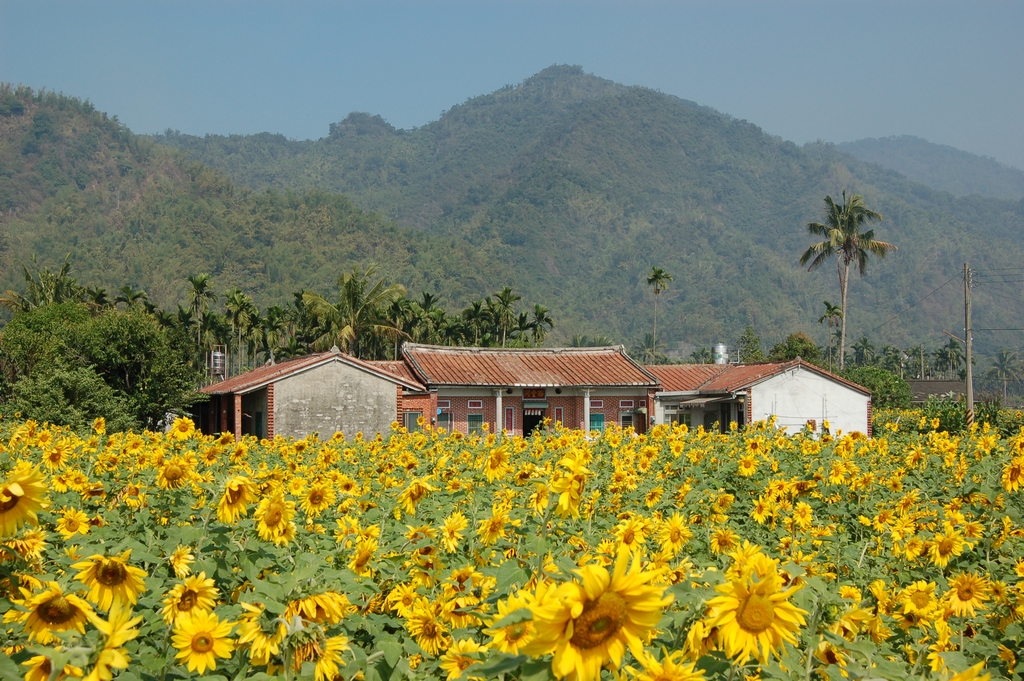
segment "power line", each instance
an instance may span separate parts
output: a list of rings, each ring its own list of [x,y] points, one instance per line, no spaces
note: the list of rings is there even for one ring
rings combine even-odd
[[[909,306],[894,315],[877,327],[868,332],[868,335],[872,334],[888,324],[899,316],[913,308],[953,281],[960,278],[962,274],[958,273]]]

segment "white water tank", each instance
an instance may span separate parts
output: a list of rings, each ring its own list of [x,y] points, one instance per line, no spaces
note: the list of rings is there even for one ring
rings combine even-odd
[[[726,344],[720,344],[722,343],[713,345],[713,364],[728,364],[729,358],[728,348]]]

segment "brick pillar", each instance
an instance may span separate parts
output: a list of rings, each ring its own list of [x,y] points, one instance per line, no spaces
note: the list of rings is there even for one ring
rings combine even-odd
[[[752,406],[752,389],[748,388],[747,393],[746,399],[747,423],[748,425],[752,423],[752,417],[753,413]]]
[[[272,440],[275,435],[275,387],[274,383],[270,383],[267,387],[266,426],[267,439]]]
[[[436,426],[436,422],[438,411],[438,397],[437,390],[433,390],[429,392],[430,402],[430,412],[427,416],[427,422]]]
[[[234,433],[236,441],[240,440],[242,436],[241,427],[242,429],[242,395],[238,394],[234,394]]]
[[[394,420],[398,422],[400,425],[404,425],[404,411],[403,388],[399,385],[395,385],[396,393],[396,416]]]

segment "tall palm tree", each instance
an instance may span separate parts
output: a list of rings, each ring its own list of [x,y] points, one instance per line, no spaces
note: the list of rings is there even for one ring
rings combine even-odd
[[[542,305],[535,304],[533,313],[532,328],[533,342],[537,345],[542,344],[546,336],[546,331],[543,327],[547,326],[550,330],[554,328],[554,321],[549,314],[550,310]]]
[[[115,305],[119,303],[125,304],[126,308],[130,308],[143,304],[148,300],[148,296],[144,290],[137,290],[127,284],[120,287],[117,294],[114,299]]]
[[[667,362],[667,357],[661,352],[659,347],[653,334],[648,333],[633,347],[631,351],[638,360],[644,364],[655,364]]]
[[[852,347],[853,351],[854,361],[857,366],[869,366],[874,364],[876,352],[876,348],[866,336],[858,340]]]
[[[498,328],[500,329],[502,337],[502,347],[506,345],[508,333],[516,323],[515,303],[523,298],[514,293],[512,287],[506,286],[494,296],[493,304],[490,297],[486,299]]]
[[[210,305],[217,301],[218,297],[212,287],[212,280],[210,274],[205,273],[188,277],[188,281],[192,288],[189,292],[189,311],[196,326],[197,340],[197,351],[200,361],[200,365],[204,365],[202,343],[203,317],[209,310]]]
[[[224,295],[228,319],[235,336],[235,351],[237,358],[237,374],[242,372],[244,353],[242,339],[243,335],[247,333],[256,312],[256,308],[251,298],[236,287],[228,291]]]
[[[315,348],[324,349],[336,344],[348,353],[360,358],[362,348],[361,344],[367,335],[378,334],[391,338],[407,335],[386,317],[392,303],[405,296],[406,290],[401,284],[387,284],[383,278],[370,282],[376,273],[376,267],[370,266],[363,272],[357,267],[349,273],[342,274],[338,281],[340,292],[338,303],[331,303],[318,293],[306,292],[303,297],[305,303],[319,320],[322,333],[313,343]]]
[[[828,346],[829,370],[832,371],[833,357],[833,328],[839,324],[843,315],[841,307],[833,304],[826,300],[823,303],[825,307],[825,312],[818,320],[819,324],[826,324],[829,330],[828,337]]]
[[[842,315],[839,354],[839,371],[844,369],[846,333],[848,317],[848,290],[850,267],[855,264],[860,275],[864,276],[871,254],[883,259],[887,253],[897,249],[895,245],[874,239],[874,230],[861,231],[861,227],[869,222],[883,219],[882,215],[868,208],[859,193],[848,197],[844,189],[842,204],[837,204],[830,195],[825,197],[826,209],[825,223],[811,222],[806,226],[811,235],[824,237],[823,241],[811,245],[802,255],[799,262],[802,266],[809,262],[808,270],[814,270],[831,258],[837,255],[837,268],[840,282]]]
[[[693,363],[700,364],[710,364],[713,358],[711,350],[707,346],[693,351],[690,355],[690,358]]]
[[[673,277],[661,268],[652,266],[651,272],[647,278],[647,284],[652,287],[655,295],[654,302],[654,315],[653,338],[656,345],[657,342],[657,322],[658,302],[661,291],[667,289],[669,282],[673,281]]]
[[[21,294],[9,289],[0,299],[0,306],[15,312],[23,312],[52,303],[81,302],[86,300],[86,288],[80,285],[70,274],[72,267],[69,253],[61,267],[57,272],[44,267],[40,267],[34,255],[29,261],[35,272],[31,272],[25,264],[21,263],[27,292]]]
[[[1003,385],[1003,404],[1005,405],[1007,401],[1007,386],[1010,381],[1017,381],[1021,380],[1022,368],[1022,363],[1017,352],[1006,349],[1000,349],[993,360],[993,364],[986,374],[987,378],[994,380],[1001,381]]]

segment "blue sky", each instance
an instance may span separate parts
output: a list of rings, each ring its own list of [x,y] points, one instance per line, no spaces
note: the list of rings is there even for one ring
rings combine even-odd
[[[1024,1],[857,1],[579,2],[457,2],[414,0],[398,2],[61,2],[0,0],[0,80],[56,90],[88,99],[141,134],[176,129],[190,134],[276,132],[298,139],[324,137],[329,124],[356,110],[379,114],[397,127],[410,128],[435,119],[451,105],[524,79],[553,63],[579,64],[587,71],[618,82],[651,87],[753,122],[768,132],[799,143],[820,139],[835,142],[907,133],[988,156],[1024,170]]]

